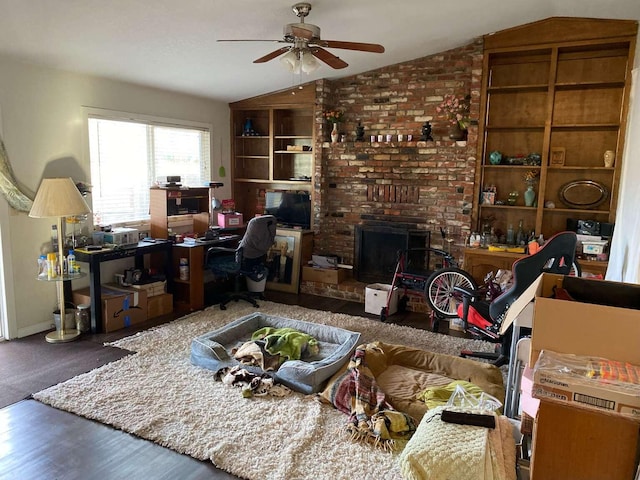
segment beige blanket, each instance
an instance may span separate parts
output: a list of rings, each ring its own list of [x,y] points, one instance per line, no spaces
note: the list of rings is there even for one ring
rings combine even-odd
[[[496,429],[442,422],[439,415],[444,407],[438,407],[427,412],[413,436],[400,456],[399,461],[404,480],[516,480],[515,462],[516,450],[510,422],[505,416],[496,415]]]

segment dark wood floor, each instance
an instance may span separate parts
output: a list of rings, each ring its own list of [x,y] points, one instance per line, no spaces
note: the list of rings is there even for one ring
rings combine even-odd
[[[202,462],[102,424],[49,407],[34,400],[26,399],[0,409],[0,478],[14,479],[159,479],[230,479],[235,477],[214,467],[210,462]],[[34,392],[121,357],[125,352],[111,352],[102,344],[133,334],[135,330],[129,330],[108,334],[88,335],[77,345],[65,344],[65,348],[52,350],[52,345],[45,342],[43,335],[0,344],[0,363],[10,371],[14,389],[19,392],[29,391]],[[364,312],[364,306],[359,303],[301,294],[297,295],[268,291],[268,299],[279,303],[296,304],[309,308],[377,318]],[[427,315],[407,312],[393,315],[387,321],[424,329],[430,328]],[[138,327],[143,329],[174,319],[166,317]],[[75,364],[82,363],[82,368],[71,368]],[[36,375],[41,370],[46,371],[46,375]]]

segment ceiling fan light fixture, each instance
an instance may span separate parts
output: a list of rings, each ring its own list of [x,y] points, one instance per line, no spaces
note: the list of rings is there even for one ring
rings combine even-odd
[[[301,67],[302,71],[308,74],[312,73],[319,68],[319,64],[314,56],[310,50],[304,50],[301,55]]]
[[[281,63],[291,72],[298,73],[295,71],[299,71],[300,66],[300,62],[297,53],[294,49],[290,49],[287,53],[280,58]]]

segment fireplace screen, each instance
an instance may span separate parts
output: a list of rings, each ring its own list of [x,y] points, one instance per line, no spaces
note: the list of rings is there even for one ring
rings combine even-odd
[[[383,283],[388,284],[392,283],[398,257],[398,250],[413,248],[428,248],[430,244],[430,232],[426,231],[401,228],[395,226],[373,225],[357,225],[355,232],[355,257],[354,274],[357,281],[368,283]]]

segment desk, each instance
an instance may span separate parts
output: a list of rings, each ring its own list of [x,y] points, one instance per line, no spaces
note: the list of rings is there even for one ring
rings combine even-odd
[[[189,276],[188,280],[182,280],[177,276],[173,278],[174,294],[174,305],[177,310],[190,311],[201,310],[205,305],[205,294],[204,267],[205,255],[208,248],[214,246],[223,246],[235,248],[241,235],[221,235],[218,239],[212,240],[199,240],[194,244],[181,243],[173,245],[173,272],[179,272],[179,263],[181,258],[186,258],[189,266]]]
[[[113,249],[103,248],[102,250],[90,251],[80,248],[75,250],[76,260],[80,262],[85,262],[89,264],[89,268],[91,307],[91,333],[101,333],[103,329],[100,264],[104,262],[131,257],[135,257],[135,267],[141,269],[144,267],[143,262],[143,255],[159,252],[164,253],[166,261],[164,263],[167,280],[167,287],[170,292],[172,279],[171,270],[172,243],[168,241],[157,240],[154,242],[140,242],[136,245],[120,247]]]

